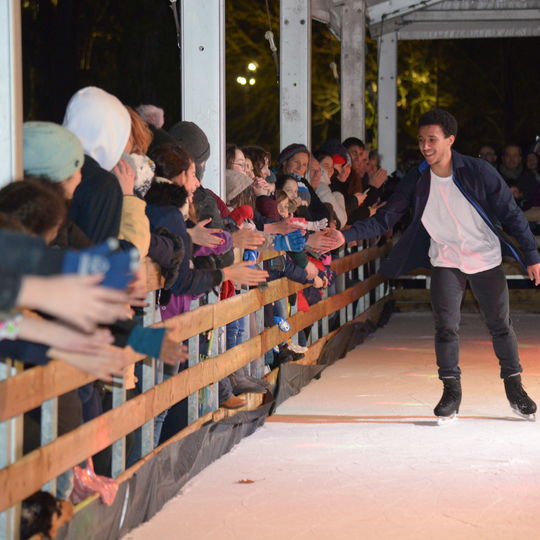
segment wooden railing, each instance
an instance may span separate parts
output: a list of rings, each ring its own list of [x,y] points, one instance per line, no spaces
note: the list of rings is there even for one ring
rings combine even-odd
[[[229,350],[218,351],[218,355],[199,362],[197,346],[191,353],[190,368],[154,386],[154,369],[150,370],[141,394],[127,401],[120,396],[114,408],[60,437],[52,436],[50,442],[21,457],[17,442],[11,441],[12,451],[5,447],[0,477],[0,511],[13,510],[24,499],[67,470],[108,446],[119,444],[126,435],[143,426],[149,426],[142,455],[154,455],[161,448],[153,449],[153,419],[171,406],[201,389],[212,385],[263,355],[273,347],[294,335],[307,326],[327,319],[330,314],[339,311],[341,325],[353,318],[352,303],[364,298],[363,311],[372,304],[369,300],[375,290],[381,298],[383,278],[372,270],[369,276],[365,266],[374,266],[387,250],[387,246],[362,249],[333,260],[332,267],[338,276],[337,294],[323,299],[311,307],[308,312],[291,312],[289,319],[290,331],[284,332],[275,327],[262,328],[241,345]],[[32,368],[0,380],[0,428],[0,436],[22,419],[24,413],[39,406],[53,403],[58,396],[96,380],[91,376],[60,361],[53,360],[47,365]],[[252,313],[261,312],[263,306],[302,290],[306,286],[283,278],[269,282],[267,288],[253,288],[229,299],[205,305],[152,326],[167,327],[176,341],[192,340],[202,332],[219,329],[229,323]],[[145,263],[146,280],[150,291],[157,289],[163,284],[154,264]],[[321,339],[315,331],[311,346],[319,350],[328,333],[328,325],[321,324]],[[130,474],[122,464],[112,472],[120,480],[125,480]],[[345,275],[358,272],[349,287],[345,287]],[[201,423],[194,417],[186,431],[192,431]],[[10,518],[9,512],[3,512],[3,524]],[[152,359],[145,359],[146,366],[155,367]],[[141,355],[133,354],[133,362],[141,361]],[[202,418],[208,419],[207,411],[203,411]],[[264,258],[276,256],[275,251]],[[6,445],[9,441],[0,441],[0,445]]]

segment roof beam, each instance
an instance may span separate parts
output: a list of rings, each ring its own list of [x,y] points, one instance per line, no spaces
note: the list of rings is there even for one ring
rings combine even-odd
[[[368,17],[370,21],[370,24],[380,23],[382,21],[387,19],[405,15],[414,11],[428,7],[442,1],[443,0],[386,0],[374,4],[372,3],[368,8]]]
[[[423,10],[408,14],[403,21],[420,22],[427,21],[431,22],[436,21],[473,21],[477,20],[484,21],[511,21],[522,20],[527,21],[540,20],[540,9],[531,9],[509,10],[502,9],[500,10],[458,10],[454,11],[448,10]]]

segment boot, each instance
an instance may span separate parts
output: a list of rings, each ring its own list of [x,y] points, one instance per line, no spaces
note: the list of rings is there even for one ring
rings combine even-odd
[[[459,409],[462,397],[461,384],[459,379],[455,377],[444,377],[442,380],[444,387],[443,394],[433,413],[439,418],[439,425],[454,419],[459,411]]]
[[[517,415],[532,421],[535,421],[535,413],[537,409],[536,403],[528,396],[522,385],[520,373],[505,378],[504,380],[505,392],[511,407]]]

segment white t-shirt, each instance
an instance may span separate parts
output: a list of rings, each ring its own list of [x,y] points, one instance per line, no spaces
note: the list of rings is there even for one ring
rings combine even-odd
[[[472,274],[488,270],[501,264],[502,258],[499,239],[483,220],[477,210],[471,205],[452,180],[452,176],[446,177],[439,177],[431,171],[431,186],[428,200],[421,220],[431,238],[429,253],[430,261],[433,266],[459,268],[463,273]]]

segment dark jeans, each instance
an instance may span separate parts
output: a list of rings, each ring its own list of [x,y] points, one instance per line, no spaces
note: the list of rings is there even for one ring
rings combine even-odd
[[[431,300],[435,322],[435,349],[440,378],[447,377],[460,377],[461,371],[458,365],[459,359],[459,333],[461,305],[468,280],[473,294],[477,300],[482,314],[492,338],[493,347],[501,369],[501,379],[522,371],[519,360],[517,342],[509,312],[509,298],[506,278],[500,265],[492,269],[474,274],[466,274],[455,268],[433,267],[431,282]]]

